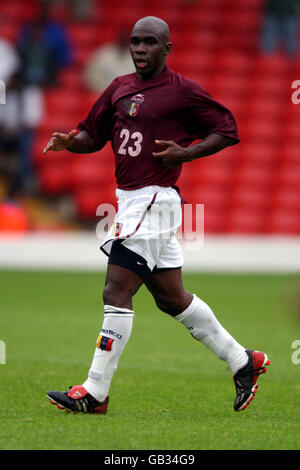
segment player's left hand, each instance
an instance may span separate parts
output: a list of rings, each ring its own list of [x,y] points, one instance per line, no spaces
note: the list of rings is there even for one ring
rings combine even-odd
[[[161,146],[164,150],[160,152],[153,152],[152,155],[155,158],[160,158],[165,166],[169,168],[173,168],[179,166],[185,162],[190,161],[189,154],[187,149],[180,146],[172,141],[159,140],[155,140],[155,144]]]

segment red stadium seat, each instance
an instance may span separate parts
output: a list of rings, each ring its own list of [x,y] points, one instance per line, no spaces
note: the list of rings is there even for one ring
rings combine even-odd
[[[121,2],[115,3],[110,2],[105,8],[105,16],[100,14],[100,20],[105,17],[110,23],[114,25],[115,35],[117,35],[119,31],[124,29],[129,31],[137,20],[143,16],[144,11],[143,7],[142,2],[137,2],[134,8],[128,7],[126,3]],[[176,19],[178,15],[178,9],[174,9],[169,11],[169,19],[170,25],[174,22],[174,15]],[[163,10],[162,12],[162,18],[164,16]],[[168,19],[168,15],[164,17]]]
[[[282,185],[277,187],[273,195],[272,201],[272,205],[274,209],[279,209],[291,211],[296,210],[300,215],[300,204],[299,189],[296,187],[291,187],[287,184],[288,185]]]
[[[110,204],[116,208],[116,203],[113,188],[109,189],[105,189],[98,186],[92,186],[78,189],[75,193],[75,201],[77,209],[78,214],[81,218],[86,219],[95,220],[97,217],[97,208],[102,204]]]
[[[41,190],[46,194],[51,195],[61,194],[69,190],[71,185],[69,174],[69,166],[67,162],[62,162],[58,165],[56,161],[55,163],[51,164],[42,165],[39,171],[39,181],[41,186]]]
[[[274,100],[280,100],[284,103],[283,97],[288,102],[290,98],[290,84],[288,76],[277,76],[275,72],[274,75],[271,71],[269,75],[261,75],[255,74],[249,82],[248,87],[248,92],[251,100],[254,99],[260,99],[265,100],[269,97]]]
[[[183,32],[180,30],[171,32],[170,38],[173,45],[173,56],[177,55],[178,50],[186,51],[188,49],[198,51],[199,54],[207,53],[208,51],[212,51],[215,47],[217,43],[217,37],[214,31],[205,29],[201,30],[192,28],[187,30]]]
[[[168,7],[173,8],[177,8],[181,6],[182,4],[181,0],[164,0],[163,4],[164,8]],[[161,0],[145,0],[145,2],[144,2],[148,7],[155,8],[161,8],[162,4]],[[132,3],[133,8],[136,4],[136,0],[129,0],[132,2]]]
[[[83,45],[79,45],[74,52],[74,65],[79,68],[83,68],[85,66],[89,59],[93,51],[89,46]]]
[[[1,21],[4,18],[1,18],[0,22],[0,37],[14,44],[16,41],[18,37],[19,31],[19,25],[16,23],[12,23],[8,21]]]
[[[200,7],[200,8],[204,10],[211,9],[216,10],[214,9],[222,8],[223,6],[224,0],[201,0]]]
[[[183,21],[184,16],[181,9],[172,7],[165,2],[159,2],[158,6],[152,11],[151,3],[146,10],[142,7],[140,16],[135,14],[136,21],[144,15],[144,14],[157,16],[163,19],[168,22],[171,31],[180,27],[184,30],[185,29],[185,25]],[[131,28],[132,25],[132,21],[129,23]],[[136,8],[134,8],[134,13],[136,12]],[[137,3],[141,4],[144,2],[139,2]]]
[[[218,89],[216,93],[217,94],[213,93],[214,97],[218,101],[232,112],[234,116],[238,123],[241,121],[247,112],[245,108],[245,100],[242,94],[241,95],[237,94],[237,95],[229,93],[226,90]],[[208,80],[207,87],[209,87],[209,82]]]
[[[80,94],[84,92],[84,86],[82,78],[82,71],[73,66],[66,68],[62,69],[59,75],[59,80],[58,78],[59,85],[69,93],[75,93],[78,98],[78,93],[81,93]]]
[[[209,8],[211,9],[201,9],[201,5],[196,15],[193,8],[190,9],[189,13],[185,12],[182,16],[181,20],[183,25],[188,29],[190,29],[192,25],[200,30],[211,30],[215,31],[219,28],[222,23],[222,14],[221,10],[217,8],[215,9]]]
[[[208,159],[213,161],[216,165],[222,164],[228,167],[233,168],[234,168],[239,160],[239,156],[241,143],[232,146],[230,146],[224,149],[216,155],[211,155]]]
[[[197,186],[199,183],[198,172],[198,168],[197,161],[195,162],[187,163],[183,165],[183,168],[179,179],[177,184],[181,187],[189,189],[189,188]],[[193,164],[196,163],[196,165]]]
[[[220,74],[227,73],[231,74],[236,73],[245,75],[250,73],[253,67],[253,58],[247,54],[240,52],[236,52],[228,51],[224,50],[217,54],[216,59],[214,62],[214,69],[216,73]]]
[[[233,177],[233,182],[235,186],[241,185],[265,188],[269,190],[274,181],[274,168],[263,165],[256,165],[249,162],[243,162],[243,164],[236,168]]]
[[[230,195],[230,206],[232,209],[265,211],[269,208],[272,192],[263,188],[259,188],[251,186],[239,185],[234,188]]]
[[[76,47],[80,46],[87,47],[91,49],[95,48],[99,42],[99,36],[101,36],[101,28],[96,24],[90,24],[87,26],[86,24],[75,23],[70,25],[69,32],[71,37],[74,42],[74,46]]]
[[[299,211],[283,209],[277,209],[272,213],[267,221],[266,228],[266,233],[273,233],[285,235],[300,235],[300,220]]]
[[[87,155],[83,156],[77,156],[72,162],[69,169],[71,182],[73,188],[93,185],[100,186],[106,188],[111,185],[111,178],[109,179],[106,171],[103,171],[103,165],[101,160],[98,156],[92,155]]]
[[[217,73],[213,76],[211,80],[209,92],[214,95],[215,99],[221,101],[221,96],[225,98],[227,95],[231,96],[244,96],[247,90],[247,84],[244,78],[238,74],[233,71],[221,75]]]
[[[253,96],[247,105],[247,116],[250,121],[253,117],[254,121],[257,117],[275,121],[280,119],[280,117],[282,114],[282,110],[284,106],[281,100],[277,100],[271,95],[267,95],[265,96],[259,96],[257,97]]]
[[[115,41],[116,39],[118,28],[117,30],[116,25],[105,15],[104,17],[101,12],[99,21],[102,27],[98,27],[97,45],[96,48],[97,47],[106,43]],[[95,47],[90,48],[90,53],[94,53]],[[94,20],[96,24],[100,24],[98,23],[97,22],[97,17],[95,17]]]
[[[247,6],[247,10],[253,9],[254,10],[258,13],[260,12],[261,7],[263,7],[263,2],[260,0],[251,0],[251,3],[247,2],[247,0],[246,1],[236,0],[225,0],[227,8],[232,10],[236,10],[240,8],[244,9],[246,5]]]
[[[285,133],[284,131],[285,138],[285,142],[287,142],[291,145],[298,145],[298,149],[299,147],[300,141],[299,122],[299,118],[293,117],[294,118],[287,121],[286,120],[285,127]]]
[[[54,132],[60,132],[65,133],[69,132],[74,129],[75,129],[79,121],[83,117],[82,114],[78,115],[78,113],[71,113],[73,112],[64,113],[62,109],[59,109],[54,112],[46,114],[44,118],[39,127],[39,131],[45,134],[46,132],[49,135]]]
[[[10,25],[15,24],[23,24],[27,21],[33,18],[37,12],[38,7],[37,2],[33,2],[29,0],[26,4],[26,8],[24,8],[24,3],[20,0],[16,0],[8,2],[3,1],[0,5],[0,15],[2,20]]]
[[[246,35],[252,30],[257,31],[260,25],[261,21],[261,17],[255,9],[246,8],[242,9],[229,9],[222,14],[222,23],[221,30],[230,32],[234,29],[236,33],[241,32]]]
[[[248,141],[244,143],[239,144],[238,149],[239,161],[249,165],[254,164],[255,166],[260,165],[266,165],[271,167],[275,166],[279,158],[281,152],[281,148],[276,145],[272,142],[267,142],[261,141],[257,142],[254,138],[254,140]]]
[[[78,105],[78,109],[81,120],[82,119],[86,116],[96,101],[101,95],[100,93],[91,92],[87,90],[82,90],[81,93],[81,101]]]
[[[287,162],[292,165],[295,165],[296,169],[299,164],[300,160],[300,156],[299,147],[298,143],[294,141],[290,142],[288,141],[281,146],[279,152],[279,156],[282,161],[282,163]]]
[[[265,226],[265,214],[261,213],[256,210],[243,209],[236,209],[228,213],[225,224],[225,232],[231,233],[242,234],[250,234],[263,233]]]
[[[275,143],[280,141],[281,133],[282,123],[271,119],[267,120],[266,118],[258,116],[256,120],[250,120],[246,122],[241,122],[239,128],[240,126],[240,133],[241,137],[244,141],[249,140],[260,142],[271,142]]]
[[[277,185],[284,185],[282,184],[288,185],[291,187],[296,187],[299,191],[300,185],[300,162],[298,162],[298,164],[287,162],[287,164],[283,164],[278,170],[276,177],[276,181],[275,179]]]
[[[202,185],[197,187],[190,190],[189,195],[187,192],[186,196],[188,200],[188,203],[195,204],[204,204],[205,208],[209,210],[213,208],[214,209],[225,209],[228,199],[228,193],[221,188],[214,187],[210,185],[206,185]]]
[[[214,234],[218,233],[223,232],[225,223],[226,215],[226,213],[222,210],[213,210],[212,208],[208,209],[205,206],[204,211],[204,233],[207,234]]]
[[[84,188],[75,193],[75,200],[78,216],[84,219],[96,219],[96,212],[98,207],[101,202],[102,198],[102,193],[98,190],[93,189],[89,188]]]
[[[45,160],[47,156],[42,154],[43,150],[45,147],[50,138],[49,134],[47,133],[41,133],[39,134],[38,134],[33,143],[31,153],[31,162],[36,166],[38,166],[42,164],[43,160]]]
[[[176,54],[176,59],[175,54],[170,56],[169,66],[172,67],[172,59],[176,69],[180,73],[184,74],[190,72],[197,72],[206,71],[210,69],[213,60],[213,56],[210,53],[202,51],[196,52],[195,50],[191,52],[185,50],[181,52]]]
[[[231,180],[232,174],[232,170],[229,165],[225,165],[227,164],[219,158],[217,160],[212,158],[210,161],[204,162],[207,164],[202,165],[198,172],[198,177],[200,184],[204,183],[205,184],[214,186],[215,185],[220,185],[225,186],[229,184]]]
[[[264,75],[275,78],[281,76],[285,78],[290,67],[290,62],[287,56],[283,54],[279,53],[274,53],[269,55],[264,54],[260,54],[256,55],[255,60],[255,68],[257,76]]]
[[[74,113],[78,108],[78,96],[76,92],[65,87],[57,88],[50,91],[45,94],[45,100],[47,108],[47,113],[52,113],[59,114],[63,110],[64,113]]]

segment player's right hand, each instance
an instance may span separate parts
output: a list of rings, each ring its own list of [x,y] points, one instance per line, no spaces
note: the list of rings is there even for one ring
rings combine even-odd
[[[51,138],[49,142],[47,144],[43,151],[43,154],[46,154],[49,150],[56,151],[60,151],[65,149],[72,145],[78,132],[75,128],[67,134],[56,132],[53,133]]]

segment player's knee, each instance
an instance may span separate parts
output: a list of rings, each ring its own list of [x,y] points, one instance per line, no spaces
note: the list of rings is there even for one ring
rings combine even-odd
[[[130,292],[125,288],[117,283],[108,282],[104,288],[102,296],[103,297],[103,301],[105,305],[113,305],[117,306],[121,308],[131,308],[132,304],[132,296]]]
[[[172,316],[174,316],[178,315],[184,311],[187,308],[188,304],[186,299],[185,296],[183,296],[179,295],[173,298],[173,297],[164,296],[160,295],[156,295],[154,298],[157,306],[160,310]]]

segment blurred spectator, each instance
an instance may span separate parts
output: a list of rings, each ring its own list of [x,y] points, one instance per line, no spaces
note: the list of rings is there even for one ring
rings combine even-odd
[[[8,41],[6,39],[0,38],[0,79],[6,83],[19,67],[20,63],[17,52],[12,44]]]
[[[0,105],[0,173],[6,177],[8,189],[7,191],[10,196],[21,193],[30,192],[34,181],[31,162],[31,145],[33,141],[36,129],[43,115],[43,97],[40,88],[32,85],[25,85],[23,81],[21,71],[15,73],[7,84],[6,93],[6,104]]]
[[[66,7],[71,15],[72,19],[76,21],[88,21],[92,19],[94,11],[94,0],[51,0],[51,4],[54,9],[61,6]]]
[[[87,88],[94,92],[101,92],[118,76],[132,73],[135,71],[129,50],[128,39],[128,34],[122,31],[117,38],[115,43],[110,43],[102,46],[93,53],[86,66],[83,73],[83,80]]]
[[[91,19],[93,11],[93,4],[92,0],[69,0],[73,8],[73,19],[78,21]]]
[[[40,86],[55,85],[59,71],[63,67],[70,64],[71,60],[71,48],[64,27],[59,23],[52,20],[49,14],[49,5],[45,4],[42,8],[41,12],[37,19],[32,23],[25,26],[22,31],[17,45],[22,63],[23,74],[25,83]]]
[[[265,16],[263,26],[261,42],[261,48],[264,53],[271,53],[275,51],[279,45],[283,45],[286,52],[290,57],[295,57],[298,53],[299,14],[300,8],[300,0],[267,0],[265,11]]]

